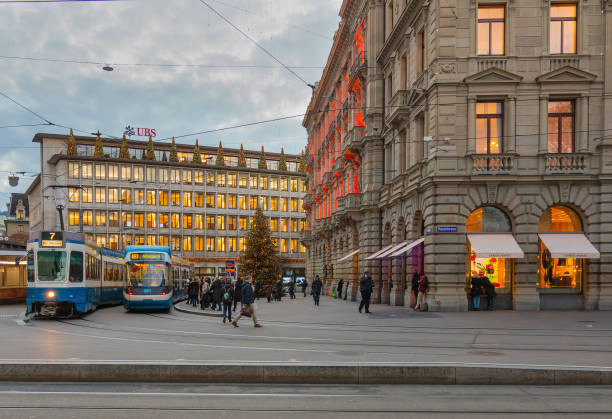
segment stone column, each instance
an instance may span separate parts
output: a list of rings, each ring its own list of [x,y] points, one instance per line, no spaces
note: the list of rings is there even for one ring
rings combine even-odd
[[[468,103],[467,107],[468,119],[467,123],[468,131],[467,154],[474,154],[476,151],[476,97],[469,94],[468,99]]]
[[[393,270],[392,259],[388,258],[382,260],[382,277],[379,283],[375,285],[374,293],[378,302],[382,304],[389,304],[390,300],[389,289],[389,278],[391,278]]]
[[[582,96],[577,100],[578,120],[579,121],[578,126],[574,129],[578,131],[578,135],[576,135],[577,144],[576,145],[576,151],[581,152],[588,152],[588,142],[589,120],[589,114],[588,110],[589,100],[588,96]]]
[[[513,281],[513,309],[519,311],[532,311],[540,309],[540,303],[539,294],[537,290],[538,280],[538,237],[537,232],[538,218],[534,213],[536,209],[534,202],[535,198],[530,196],[523,196],[521,199],[521,205],[517,211],[516,218],[516,228],[515,235],[519,245],[524,252],[524,258],[520,260],[515,261],[515,271]]]
[[[540,95],[539,102],[539,130],[540,134],[539,139],[538,154],[542,154],[547,153],[548,149],[548,95]]]
[[[404,306],[405,279],[405,256],[393,258],[393,276],[392,274],[393,287],[391,291],[390,303],[391,305]]]
[[[507,123],[505,129],[504,140],[502,148],[502,153],[514,153],[516,150],[516,96],[511,95],[507,97],[505,101],[505,105],[507,118]]]

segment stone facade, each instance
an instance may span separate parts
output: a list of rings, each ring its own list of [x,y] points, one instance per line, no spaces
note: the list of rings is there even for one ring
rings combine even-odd
[[[349,198],[358,203],[347,215],[339,211],[320,218],[311,212],[312,231],[308,237],[325,236],[332,245],[323,249],[325,242],[311,242],[308,266],[312,273],[321,273],[320,255],[330,248],[334,260],[333,242],[347,233],[333,227],[349,220],[359,233],[359,271],[370,270],[377,285],[376,302],[409,305],[411,266],[406,257],[369,260],[365,258],[386,245],[425,238],[423,268],[432,283],[427,298],[430,310],[468,310],[469,253],[465,227],[469,215],[488,205],[499,209],[510,219],[511,231],[525,255],[509,264],[509,293],[498,296],[498,306],[520,310],[556,308],[612,309],[612,252],[611,183],[612,151],[612,84],[606,75],[612,68],[612,2],[585,0],[560,3],[576,7],[575,53],[552,54],[554,37],[550,15],[557,2],[525,0],[489,1],[465,0],[443,1],[387,1],[345,1],[342,10],[353,10],[349,5],[359,6],[380,18],[368,20],[368,39],[380,39],[380,43],[371,43],[377,60],[368,65],[368,96],[364,137],[355,148],[361,167],[359,193]],[[579,293],[557,293],[541,289],[539,224],[544,213],[552,207],[570,208],[580,219],[583,233],[601,253],[601,258],[585,260]],[[479,9],[501,5],[503,30],[502,53],[497,55],[478,54]],[[551,103],[571,103],[571,125],[564,127],[572,141],[562,153],[551,148]],[[312,137],[317,128],[312,110],[324,108],[320,98],[329,95],[331,56],[304,123]],[[494,103],[501,110],[497,119],[501,135],[490,137],[491,125],[481,125],[485,103]],[[322,182],[312,176],[320,161],[313,157],[309,179],[314,203]],[[342,48],[337,34],[332,53]],[[348,26],[352,15],[341,15]],[[481,126],[489,126],[486,137]],[[448,225],[451,232],[438,231]]]

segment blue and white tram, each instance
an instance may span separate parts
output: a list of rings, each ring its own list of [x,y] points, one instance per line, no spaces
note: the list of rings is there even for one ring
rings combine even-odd
[[[128,246],[125,250],[126,278],[123,291],[124,305],[125,309],[171,309],[173,301],[172,260],[170,248],[161,246],[139,246]]]
[[[106,281],[102,263],[102,259],[122,270],[122,252],[99,248],[93,242],[85,240],[84,234],[62,231],[52,232],[46,231],[32,234],[27,247],[27,312],[43,316],[66,317],[95,310],[100,305],[121,303],[113,292],[107,292],[107,288],[112,288],[109,281]]]

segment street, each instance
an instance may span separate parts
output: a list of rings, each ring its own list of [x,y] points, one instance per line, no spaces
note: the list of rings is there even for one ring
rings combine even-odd
[[[612,318],[605,312],[562,311],[532,312],[505,311],[452,313],[415,313],[405,308],[376,305],[372,306],[373,315],[359,314],[355,303],[324,297],[319,307],[314,307],[311,298],[299,296],[296,300],[283,299],[281,303],[267,303],[263,299],[258,301],[258,317],[265,327],[255,330],[250,319],[242,318],[238,330],[219,318],[177,312],[126,312],[121,306],[105,308],[78,319],[64,320],[34,319],[29,326],[17,325],[17,315],[24,310],[22,305],[0,306],[3,344],[0,348],[0,361],[62,360],[85,361],[166,361],[189,362],[215,361],[310,362],[334,363],[345,362],[399,362],[420,364],[565,366],[570,367],[612,367]]]

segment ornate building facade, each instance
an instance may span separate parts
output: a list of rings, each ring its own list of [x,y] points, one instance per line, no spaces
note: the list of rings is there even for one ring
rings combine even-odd
[[[376,302],[410,305],[410,279],[414,272],[428,274],[431,286],[427,298],[430,310],[467,310],[471,302],[467,295],[470,277],[484,272],[497,287],[497,307],[520,310],[549,309],[612,309],[611,249],[612,212],[612,79],[612,1],[456,0],[346,1],[341,8],[342,21],[326,68],[304,121],[310,137],[309,195],[311,231],[305,236],[311,261],[306,265],[313,274],[325,273],[331,284],[369,269],[376,282]],[[362,138],[343,136],[340,158],[326,167],[327,142],[317,143],[319,111],[326,110],[321,98],[330,97],[337,82],[330,75],[343,65],[336,50],[349,50],[342,42],[343,24],[349,39],[356,34],[362,17],[368,17],[365,36],[367,63],[363,78],[368,98],[361,105],[365,118]],[[348,195],[325,197],[326,191],[333,191],[338,160],[358,166],[357,188]],[[331,199],[331,210],[321,212],[319,206]],[[356,250],[350,269],[344,256]]]

